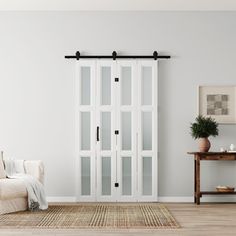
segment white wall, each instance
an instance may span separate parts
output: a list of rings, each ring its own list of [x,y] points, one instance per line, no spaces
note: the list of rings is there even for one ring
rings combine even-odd
[[[75,68],[73,60],[69,61],[64,59],[64,55],[73,54],[77,50],[87,54],[109,54],[114,50],[124,54],[149,54],[156,50],[163,54],[170,54],[173,59],[160,61],[159,72],[159,87],[160,123],[159,139],[160,147],[159,170],[159,196],[191,196],[193,189],[193,161],[185,152],[196,149],[196,142],[190,137],[189,130],[190,123],[196,115],[197,103],[197,85],[229,85],[236,84],[236,30],[235,26],[236,18],[236,12],[201,13],[193,12],[186,13],[156,12],[103,12],[97,13],[81,12],[0,12],[0,146],[7,156],[29,159],[42,159],[46,167],[46,189],[48,196],[74,196],[75,190],[74,118],[73,108],[74,104],[74,76]],[[234,163],[227,162],[205,164],[203,168],[204,183],[203,188],[213,187],[218,184],[229,184],[236,185],[236,167]],[[220,146],[227,146],[231,143],[236,143],[236,125],[220,125],[220,137],[212,139],[213,149],[218,150]]]

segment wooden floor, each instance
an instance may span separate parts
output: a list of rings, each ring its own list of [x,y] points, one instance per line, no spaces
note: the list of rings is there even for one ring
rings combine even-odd
[[[165,204],[169,209],[182,227],[181,229],[169,230],[58,230],[1,230],[0,233],[1,236],[7,236],[11,235],[18,236],[27,236],[31,235],[34,236],[38,235],[51,236],[61,236],[65,235],[76,236],[130,236],[161,235],[165,236],[167,235],[174,236],[172,235],[186,236],[198,236],[205,235],[203,236],[221,235],[225,236],[228,235],[232,235],[236,236],[236,204],[208,204],[204,203],[199,206],[192,204]]]

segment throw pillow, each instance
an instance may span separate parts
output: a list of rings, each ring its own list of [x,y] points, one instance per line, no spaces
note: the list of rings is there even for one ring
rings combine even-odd
[[[0,157],[0,179],[6,178],[6,173],[4,167],[3,159],[2,158],[2,154]]]

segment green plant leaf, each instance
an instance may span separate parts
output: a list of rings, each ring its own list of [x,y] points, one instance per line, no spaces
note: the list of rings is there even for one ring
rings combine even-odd
[[[200,115],[198,116],[197,116],[194,123],[191,123],[190,130],[191,128],[191,134],[194,139],[203,138],[207,138],[210,136],[216,137],[219,133],[218,127],[218,123],[211,117],[205,117]]]

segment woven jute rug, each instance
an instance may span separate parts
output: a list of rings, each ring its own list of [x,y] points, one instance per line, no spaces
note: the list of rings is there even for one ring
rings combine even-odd
[[[47,211],[29,212],[29,211],[0,215],[0,228],[12,228],[10,229],[18,228],[33,229],[31,228],[46,229],[103,229],[120,228],[135,229],[139,228],[146,229],[166,229],[179,228],[179,225],[169,211],[164,205],[157,203],[90,203],[79,203],[81,204],[65,205],[51,205]]]

